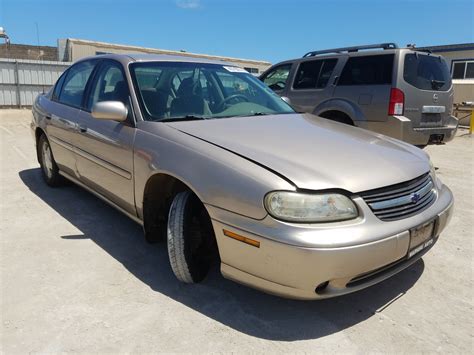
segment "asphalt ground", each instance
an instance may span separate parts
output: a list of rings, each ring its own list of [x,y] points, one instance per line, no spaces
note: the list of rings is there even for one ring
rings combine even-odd
[[[175,280],[168,262],[166,248],[163,244],[148,245],[144,240],[141,227],[81,188],[71,185],[51,190],[42,180],[29,127],[31,113],[26,110],[0,110],[0,190],[1,212],[0,227],[1,353],[58,352],[105,353],[142,352],[384,352],[432,352],[473,353],[473,139],[464,129],[447,145],[427,147],[439,176],[453,191],[456,199],[453,219],[433,249],[414,265],[386,281],[357,293],[328,300],[307,302],[288,300],[268,295],[224,279],[216,269],[201,285],[184,285]]]

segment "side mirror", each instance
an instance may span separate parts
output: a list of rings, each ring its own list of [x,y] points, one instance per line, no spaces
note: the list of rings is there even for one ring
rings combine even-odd
[[[95,119],[106,120],[110,120],[117,121],[121,122],[126,120],[128,115],[128,110],[122,102],[118,101],[101,101],[103,102],[98,102],[93,105],[92,109],[91,114]]]

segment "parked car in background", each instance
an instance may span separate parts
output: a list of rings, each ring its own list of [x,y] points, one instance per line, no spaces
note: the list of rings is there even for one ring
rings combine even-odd
[[[311,113],[332,120],[360,127],[387,135],[420,146],[447,142],[453,138],[457,129],[458,120],[452,115],[453,91],[449,69],[443,57],[420,51],[415,48],[400,48],[391,42],[382,44],[341,48],[309,52],[301,58],[285,61],[274,65],[261,75],[261,80],[286,100],[298,111]]]
[[[364,130],[295,111],[257,78],[240,68],[223,63],[194,58],[129,54],[125,55],[106,55],[83,59],[70,67],[58,80],[52,91],[35,99],[31,126],[44,179],[49,186],[59,186],[63,177],[85,188],[143,226],[148,241],[166,240],[171,268],[181,282],[192,283],[202,281],[215,260],[225,277],[274,294],[301,299],[316,299],[340,295],[368,287],[397,273],[412,264],[431,248],[447,224],[452,213],[453,195],[437,176],[426,153],[411,145]]]

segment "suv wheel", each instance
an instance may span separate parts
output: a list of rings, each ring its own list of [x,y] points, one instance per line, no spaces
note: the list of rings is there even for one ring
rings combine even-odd
[[[174,274],[181,281],[187,283],[196,283],[202,281],[206,276],[210,268],[211,263],[215,253],[215,240],[211,223],[210,218],[203,205],[196,196],[189,191],[185,191],[177,194],[172,202],[169,213],[167,233],[167,241],[169,260]]]
[[[60,185],[62,181],[62,177],[59,173],[59,170],[53,156],[51,148],[49,142],[44,134],[42,134],[39,139],[38,144],[38,155],[43,177],[45,181],[48,185],[52,187],[56,187]]]

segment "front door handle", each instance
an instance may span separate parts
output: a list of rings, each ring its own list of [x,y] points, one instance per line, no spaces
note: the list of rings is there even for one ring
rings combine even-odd
[[[87,132],[87,127],[82,125],[79,125],[79,130],[82,134],[83,133]]]

